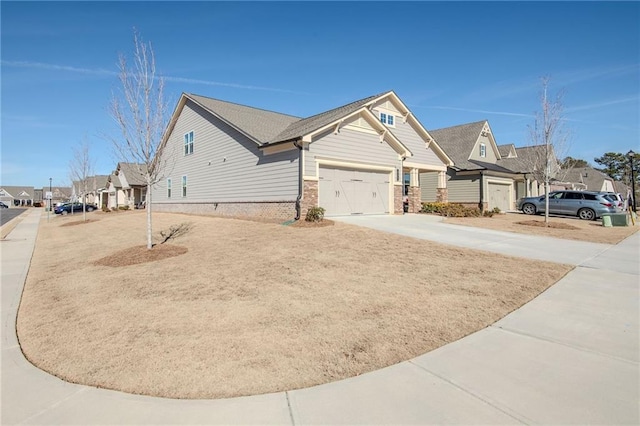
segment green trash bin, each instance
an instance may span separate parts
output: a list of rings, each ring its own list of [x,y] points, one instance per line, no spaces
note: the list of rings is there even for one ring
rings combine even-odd
[[[628,226],[628,217],[629,217],[627,213],[616,213],[610,215],[611,217],[612,226],[616,227],[617,226]]]
[[[602,216],[602,225],[605,227],[610,227],[614,226],[612,224],[611,215],[607,214],[606,214]]]

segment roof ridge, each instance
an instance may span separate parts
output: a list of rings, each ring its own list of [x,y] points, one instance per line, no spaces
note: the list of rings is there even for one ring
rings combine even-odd
[[[481,120],[469,123],[465,123],[457,125],[440,128],[432,130],[430,131],[437,131],[441,130],[450,129],[461,127],[469,126],[478,124],[488,122],[488,119],[485,119]]]
[[[198,97],[207,99],[227,104],[260,111],[281,115],[294,118],[302,119],[304,118],[294,115],[283,113],[276,111],[266,109],[242,104],[235,102],[228,101],[206,96],[193,93],[185,93],[189,96]]]

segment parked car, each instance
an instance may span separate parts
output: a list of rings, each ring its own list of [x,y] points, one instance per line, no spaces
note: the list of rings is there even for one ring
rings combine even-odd
[[[605,197],[614,203],[618,211],[621,212],[625,211],[625,201],[622,196],[621,194],[612,192],[601,192]]]
[[[615,202],[608,199],[602,193],[587,191],[554,191],[549,194],[549,213],[554,214],[576,216],[584,220],[594,220],[601,217],[604,214],[616,213],[618,211]],[[531,215],[542,213],[545,211],[545,195],[534,197],[528,197],[518,200],[517,208],[526,214]]]
[[[54,213],[59,214],[66,215],[71,212],[83,212],[83,203],[64,203],[54,208]],[[97,209],[96,205],[92,204],[86,204],[86,211],[91,212]]]
[[[3,202],[0,201],[0,208],[9,208],[9,206]]]

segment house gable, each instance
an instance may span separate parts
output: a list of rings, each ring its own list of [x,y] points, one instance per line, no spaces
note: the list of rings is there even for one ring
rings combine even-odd
[[[483,126],[469,154],[468,160],[473,161],[473,160],[487,163],[494,164],[501,158],[499,150],[496,143],[489,125],[487,121],[485,121]],[[484,156],[481,155],[484,151]]]

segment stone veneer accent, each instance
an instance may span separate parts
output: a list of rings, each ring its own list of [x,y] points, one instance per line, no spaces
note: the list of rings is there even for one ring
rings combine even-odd
[[[392,212],[390,213],[397,214],[402,214],[404,213],[403,204],[403,186],[401,185],[394,185],[394,205],[393,203],[394,208]]]
[[[446,188],[437,188],[436,191],[436,202],[448,202],[448,189]]]
[[[318,207],[318,181],[305,180],[303,183],[303,198],[301,201],[301,206],[300,219],[304,220],[309,209],[314,207]]]
[[[419,213],[422,207],[421,200],[421,194],[420,187],[409,187],[408,192],[408,213]]]
[[[282,201],[278,202],[237,202],[215,203],[208,202],[196,203],[153,203],[153,212],[170,212],[225,217],[250,218],[274,221],[287,220],[292,220],[295,216],[295,201]]]

